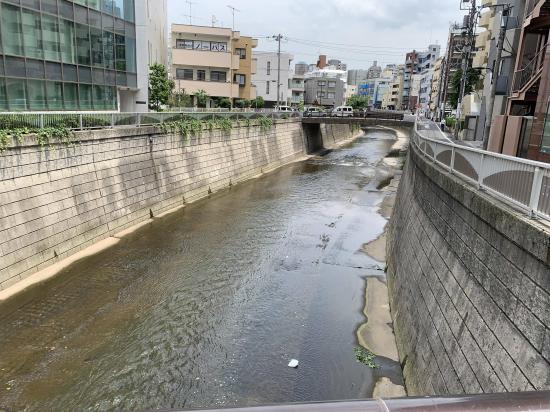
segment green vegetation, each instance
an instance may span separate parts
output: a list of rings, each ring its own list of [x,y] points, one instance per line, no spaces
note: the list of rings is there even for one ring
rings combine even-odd
[[[357,110],[367,108],[370,102],[369,98],[366,96],[361,96],[356,95],[352,96],[348,99],[347,104],[353,108],[355,110]]]
[[[174,81],[168,78],[168,74],[164,65],[160,64],[154,64],[150,66],[149,85],[149,91],[150,109],[157,111],[161,111],[161,106],[169,103],[169,99],[172,93],[172,91],[175,85]]]
[[[54,127],[34,128],[25,127],[12,129],[0,129],[0,153],[6,150],[11,138],[15,139],[18,144],[22,144],[24,134],[25,135],[36,135],[36,142],[42,147],[50,143],[55,140],[68,146],[74,144],[74,134],[70,129],[65,126],[58,126]]]
[[[449,99],[452,107],[456,109],[458,105],[458,99],[460,92],[461,82],[463,71],[462,69],[458,69],[454,74],[451,80],[451,91],[449,95]],[[468,71],[467,80],[465,90],[465,95],[472,93],[478,84],[480,80],[480,70],[471,68]]]
[[[169,101],[169,105],[172,107],[192,107],[192,97],[186,93],[183,89],[178,91],[173,91],[171,94]]]
[[[272,125],[273,127],[273,122],[272,118],[264,116],[263,116],[256,120],[258,120],[258,124],[263,131],[271,129]]]
[[[454,128],[456,124],[456,118],[450,116],[445,118],[445,124],[447,128],[454,129]]]
[[[206,106],[209,96],[204,90],[198,90],[194,95],[196,100],[197,106],[200,108],[206,108]]]
[[[265,104],[265,103],[264,99],[260,96],[258,96],[258,97],[252,100],[251,101],[251,107],[254,108],[264,108]]]
[[[354,350],[357,362],[361,363],[371,368],[372,369],[376,369],[380,367],[380,366],[375,363],[375,358],[376,356],[371,352],[364,348],[360,347],[356,347]]]
[[[235,102],[235,106],[238,108],[244,109],[245,108],[250,108],[252,103],[250,100],[246,99],[240,99],[242,100],[238,100]]]

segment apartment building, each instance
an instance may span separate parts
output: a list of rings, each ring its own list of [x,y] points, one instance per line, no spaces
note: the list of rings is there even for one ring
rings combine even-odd
[[[441,46],[436,44],[428,45],[428,49],[424,51],[418,51],[414,50],[406,54],[403,87],[402,108],[405,110],[415,110],[419,100],[420,82],[420,78],[417,76],[434,67],[436,60],[439,58]],[[417,80],[419,84],[415,84],[418,90],[413,91],[413,80]]]
[[[348,74],[347,81],[348,85],[358,86],[358,85],[362,83],[368,79],[368,70],[358,69],[350,69],[352,70],[348,70]]]
[[[0,50],[0,111],[112,110],[131,111],[148,111],[148,73],[150,63],[166,63],[166,0],[157,0],[154,4],[149,0],[120,0],[26,1],[0,0],[0,36],[2,43]]]
[[[304,104],[305,86],[305,75],[294,72],[290,75],[288,86],[289,91],[288,104],[294,106],[299,106],[300,104]]]
[[[443,76],[445,68],[445,59],[441,56],[436,62],[434,66],[433,72],[433,76],[431,84],[430,99],[429,110],[433,115],[434,119],[439,120],[443,117],[444,107],[441,103],[441,99],[442,97],[441,93],[443,85]]]
[[[239,32],[228,28],[210,27],[180,24],[173,24],[171,30],[172,63],[171,68],[172,77],[175,81],[177,90],[182,90],[192,96],[203,90],[209,97],[207,106],[211,107],[214,103],[215,98],[228,98],[233,102],[238,99],[251,99],[257,96],[252,81],[252,77],[256,70],[256,62],[253,56],[253,50],[257,45],[257,40],[250,37],[241,36]]]
[[[276,52],[261,52],[255,52],[255,57],[257,60],[257,70],[253,77],[252,82],[256,87],[257,95],[264,99],[266,107],[270,108],[276,106],[278,101],[282,104],[286,104],[289,99],[289,81],[291,74],[291,66],[293,59],[293,55],[286,53],[281,53],[280,58],[280,73],[278,69],[279,57]],[[279,96],[279,100],[277,97],[277,80],[280,79]]]
[[[346,100],[347,76],[346,71],[329,69],[322,69],[306,74],[305,81],[305,103],[308,105],[318,105],[328,107],[333,107],[343,105]]]
[[[382,108],[383,100],[385,94],[390,91],[390,86],[393,80],[392,78],[384,78],[380,77],[367,80],[358,86],[357,95],[367,97],[369,100],[369,105],[370,105],[376,108]]]

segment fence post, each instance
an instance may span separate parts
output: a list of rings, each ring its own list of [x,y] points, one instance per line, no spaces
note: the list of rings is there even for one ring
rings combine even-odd
[[[455,155],[455,148],[453,145],[451,148],[451,157],[450,168],[450,172],[452,175],[454,171]]]
[[[82,132],[83,128],[83,115],[81,114],[79,114],[79,123],[80,129]]]
[[[114,117],[114,113],[112,113],[111,116],[111,128],[114,128],[114,124],[115,122]]]
[[[39,126],[40,128],[44,128],[44,114],[40,113],[42,114],[39,114]]]
[[[140,127],[141,125],[141,113],[138,113],[137,116],[137,127]]]
[[[542,184],[544,175],[543,169],[536,167],[534,174],[533,182],[531,192],[531,196],[529,206],[529,216],[532,217],[534,211],[538,210],[539,201],[542,188]]]
[[[481,154],[480,166],[478,172],[477,189],[479,190],[483,185],[484,174],[483,171],[485,154]]]

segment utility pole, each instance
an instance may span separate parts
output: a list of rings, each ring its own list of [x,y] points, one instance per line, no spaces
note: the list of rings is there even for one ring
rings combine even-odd
[[[277,36],[273,36],[274,39],[278,41],[278,51],[277,55],[278,57],[277,78],[277,106],[279,106],[280,102],[280,88],[281,82],[280,84],[281,74],[281,44],[282,36],[283,35],[279,34]]]
[[[214,15],[212,15],[212,27],[215,27],[215,25],[217,22],[216,16]]]
[[[476,0],[470,0],[471,2],[466,29],[466,43],[463,48],[462,71],[462,75],[457,107],[457,122],[455,128],[455,139],[458,139],[460,122],[463,98],[465,94],[468,78],[468,74],[471,54],[475,37],[475,31],[477,15],[478,11],[476,5]]]
[[[240,10],[230,5],[227,5],[228,8],[231,9],[232,13],[232,29],[234,32],[235,28],[235,12],[240,12]]]
[[[485,128],[483,138],[483,149],[487,150],[488,144],[493,116],[494,104],[496,95],[497,83],[499,74],[507,27],[508,17],[511,6],[508,4],[504,5],[497,45],[497,52],[493,68],[491,72],[491,82],[492,80],[490,95],[486,107]]]

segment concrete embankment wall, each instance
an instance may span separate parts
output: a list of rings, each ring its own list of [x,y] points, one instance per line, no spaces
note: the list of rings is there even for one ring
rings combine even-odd
[[[230,133],[219,130],[203,131],[201,135],[184,140],[179,134],[165,134],[155,127],[106,130],[78,133],[77,138],[81,142],[72,147],[56,144],[42,148],[36,145],[35,139],[29,137],[20,145],[15,144],[0,155],[0,290],[5,289],[32,274],[95,243],[160,214],[229,186],[303,157],[307,151],[307,138],[299,120],[277,121],[270,130],[263,130],[258,126],[234,128]],[[352,136],[350,127],[341,125],[322,125],[319,130],[329,146]]]
[[[411,145],[405,169],[401,181],[388,235],[388,264],[387,271],[394,328],[409,395],[450,394],[550,389],[550,272],[548,263],[550,240],[548,230],[485,194],[476,191],[423,158]]]

